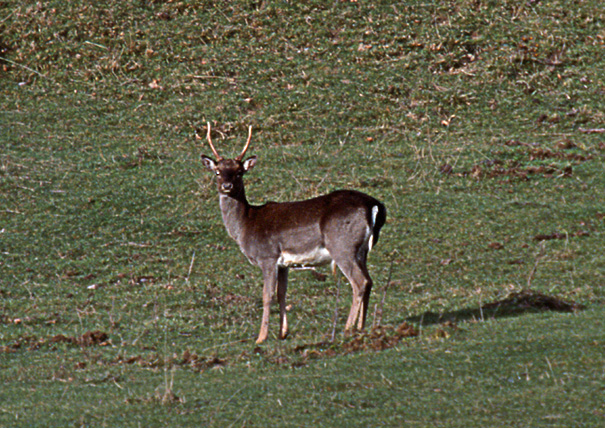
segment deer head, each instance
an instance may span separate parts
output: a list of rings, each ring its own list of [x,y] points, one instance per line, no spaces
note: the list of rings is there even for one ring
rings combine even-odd
[[[217,178],[218,193],[232,196],[243,195],[243,191],[244,187],[242,178],[244,174],[253,168],[256,163],[256,156],[252,156],[242,162],[242,160],[250,144],[252,132],[252,128],[250,125],[248,138],[243,150],[235,159],[226,159],[219,155],[212,142],[211,137],[211,126],[208,121],[207,139],[216,160],[204,155],[201,156],[202,162],[206,168],[214,172]]]

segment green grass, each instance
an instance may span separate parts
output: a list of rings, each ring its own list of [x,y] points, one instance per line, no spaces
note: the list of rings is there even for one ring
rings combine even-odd
[[[318,423],[327,426],[601,426],[605,417],[603,347],[605,258],[602,247],[605,212],[604,133],[605,16],[599,1],[589,0],[569,6],[566,2],[214,2],[0,2],[0,251],[0,426],[302,426]],[[248,263],[222,227],[213,178],[202,167],[199,156],[210,151],[194,134],[209,121],[225,136],[214,143],[225,156],[240,152],[249,124],[254,127],[251,151],[260,161],[245,183],[252,203],[306,198],[344,187],[360,189],[386,202],[389,218],[369,261],[375,285],[369,322],[383,299],[381,327],[372,334],[350,338],[341,335],[351,296],[345,278],[321,280],[309,272],[292,272],[289,291],[291,338],[277,341],[277,314],[273,314],[268,343],[255,347],[261,312],[261,273]],[[541,310],[536,299],[490,310],[488,306],[526,289],[585,307],[573,313]],[[421,332],[417,337],[397,338],[395,329],[406,321]],[[87,332],[105,332],[107,338],[86,342]],[[330,342],[336,312],[335,342]]]

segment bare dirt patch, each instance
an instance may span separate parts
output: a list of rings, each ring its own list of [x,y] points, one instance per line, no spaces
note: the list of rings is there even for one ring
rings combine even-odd
[[[479,180],[483,179],[504,178],[511,180],[519,180],[526,181],[538,176],[547,178],[556,177],[571,177],[575,166],[592,159],[594,155],[581,151],[573,141],[566,140],[557,143],[555,149],[546,148],[516,140],[511,140],[504,143],[505,149],[494,152],[492,158],[472,165],[470,169],[457,170],[449,163],[442,164],[439,168],[440,174],[462,177],[469,177]]]
[[[59,344],[66,344],[84,347],[97,346],[106,346],[110,344],[110,339],[108,334],[99,330],[85,332],[80,336],[67,336],[60,334],[47,338],[38,338],[34,336],[28,336],[22,337],[12,343],[12,344],[0,347],[0,353],[10,353],[25,348],[30,351],[38,350],[45,346],[52,346]]]
[[[358,332],[344,339],[341,343],[327,342],[323,342],[299,345],[294,348],[292,352],[295,356],[297,354],[301,359],[292,364],[298,366],[305,365],[308,360],[324,357],[354,353],[364,351],[380,351],[392,348],[399,344],[403,338],[415,337],[419,335],[419,331],[413,326],[405,322],[397,326],[378,326],[366,332]]]

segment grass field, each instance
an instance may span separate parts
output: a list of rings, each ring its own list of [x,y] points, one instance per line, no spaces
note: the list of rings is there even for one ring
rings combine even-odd
[[[600,1],[457,1],[443,2],[329,1],[171,1],[0,1],[0,383],[0,426],[126,426],[394,426],[595,427],[605,425],[605,258],[603,247],[605,211],[605,12]],[[381,199],[388,208],[388,220],[368,263],[375,282],[367,332],[350,337],[343,334],[351,289],[342,275],[334,281],[327,268],[291,273],[289,292],[291,336],[277,341],[278,314],[272,314],[269,341],[255,346],[262,309],[260,270],[250,265],[223,228],[213,177],[202,167],[199,154],[211,152],[195,135],[209,120],[216,131],[215,145],[226,157],[240,152],[250,124],[254,131],[250,152],[260,159],[246,180],[250,202],[300,200],[340,188],[355,188]]]

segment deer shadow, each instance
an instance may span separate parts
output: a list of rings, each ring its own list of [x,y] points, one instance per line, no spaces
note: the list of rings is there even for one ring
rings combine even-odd
[[[431,325],[449,322],[472,321],[481,321],[487,319],[495,319],[519,316],[528,313],[539,313],[548,311],[563,312],[575,312],[584,309],[584,306],[573,302],[569,302],[554,296],[549,296],[533,290],[526,289],[522,291],[513,293],[503,299],[482,305],[477,308],[464,308],[459,310],[441,313],[427,312],[407,318],[406,321],[423,325]]]

